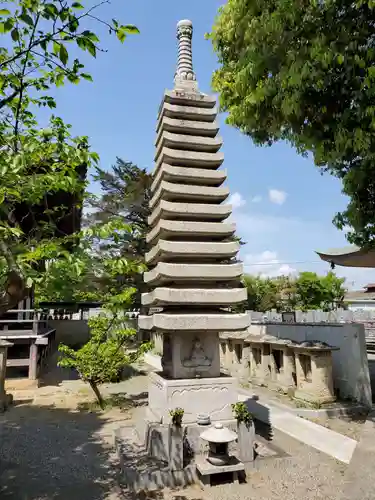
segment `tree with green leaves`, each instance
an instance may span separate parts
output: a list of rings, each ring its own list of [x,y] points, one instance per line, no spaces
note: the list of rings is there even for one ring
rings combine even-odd
[[[301,272],[295,282],[295,290],[298,308],[304,310],[321,309],[325,311],[329,311],[342,305],[343,299],[346,291],[344,286],[345,278],[339,278],[332,272],[327,273],[327,275],[322,277],[312,272]]]
[[[94,179],[101,185],[101,195],[90,198],[88,205],[91,210],[87,217],[87,223],[96,222],[108,222],[111,218],[121,216],[125,222],[131,225],[132,233],[124,235],[125,238],[114,247],[102,245],[101,250],[119,252],[123,255],[141,260],[143,260],[146,249],[146,235],[148,228],[148,217],[150,213],[149,202],[151,198],[151,189],[152,177],[145,169],[141,169],[131,162],[126,162],[117,157],[116,163],[109,172],[97,167]]]
[[[257,144],[270,145],[281,140],[289,141],[301,154],[311,153],[315,163],[323,172],[327,171],[342,181],[343,193],[349,197],[349,204],[344,212],[336,214],[334,222],[339,229],[348,226],[350,230],[347,236],[349,241],[363,247],[375,245],[375,109],[374,105],[375,81],[375,9],[372,0],[361,0],[357,2],[332,0],[321,2],[314,0],[304,1],[264,0],[229,0],[220,10],[210,36],[221,67],[213,75],[213,89],[220,93],[220,109],[228,114],[227,122],[239,129]]]
[[[138,291],[133,287],[129,287],[125,280],[118,280],[118,276],[126,277],[144,271],[139,263],[125,256],[102,254],[101,258],[90,253],[90,249],[97,246],[100,241],[116,242],[119,234],[127,232],[131,235],[132,227],[125,223],[122,218],[113,216],[109,222],[94,224],[74,236],[81,242],[65,260],[60,259],[50,262],[44,285],[37,291],[40,298],[51,300],[48,296],[49,286],[51,291],[63,293],[66,301],[67,288],[74,293],[72,298],[104,301],[102,315],[89,319],[90,339],[84,346],[74,349],[61,343],[59,347],[60,357],[58,366],[76,369],[81,379],[90,385],[101,408],[106,406],[98,386],[103,383],[117,381],[124,367],[137,360],[142,353],[149,348],[149,344],[136,345],[136,330],[130,327],[125,313],[133,304],[133,295]],[[69,280],[73,277],[73,283],[81,278],[84,274],[88,287],[79,289],[85,295],[77,297],[77,290],[73,290]],[[65,279],[61,274],[65,272]],[[91,268],[91,274],[87,271]],[[57,288],[60,283],[61,289]]]
[[[279,292],[276,281],[270,278],[263,278],[259,276],[244,275],[243,279],[243,283],[247,290],[248,295],[247,298],[246,309],[257,311],[266,311],[279,308]]]
[[[117,157],[116,163],[109,172],[97,167],[95,179],[101,185],[101,195],[89,198],[89,206],[92,211],[85,220],[89,224],[93,222],[100,223],[107,222],[114,218],[121,216],[124,221],[130,225],[130,232],[122,232],[116,241],[101,241],[97,249],[99,258],[103,258],[103,254],[112,255],[120,255],[140,264],[144,263],[144,257],[147,249],[146,236],[148,229],[148,217],[150,213],[149,202],[151,198],[151,189],[152,177],[145,169],[141,169],[131,162],[126,162]],[[133,307],[141,308],[141,294],[145,287],[141,274],[136,272],[125,276],[117,276],[120,281],[136,288],[136,292],[133,296]]]
[[[105,25],[122,43],[128,34],[138,33],[137,28],[131,25],[123,25],[114,19],[109,22],[99,17],[97,9],[109,2],[105,1],[87,8],[77,1],[53,0],[7,0],[0,10],[0,33],[2,40],[0,47],[0,283],[0,314],[13,307],[26,296],[30,287],[43,280],[45,273],[44,262],[68,258],[69,251],[78,241],[70,236],[79,228],[72,221],[79,221],[84,187],[86,170],[98,162],[98,155],[90,150],[87,136],[71,137],[70,126],[51,113],[49,127],[40,127],[34,110],[39,107],[47,107],[52,110],[57,106],[52,95],[54,87],[70,83],[78,84],[81,79],[92,80],[79,59],[71,56],[73,45],[95,57],[102,50],[98,36],[92,30],[92,26]]]
[[[248,291],[248,296],[246,308],[250,310],[263,312],[275,309],[279,311],[323,309],[325,311],[329,311],[342,306],[346,290],[344,286],[345,278],[339,278],[331,271],[324,276],[320,276],[313,272],[301,272],[297,277],[283,276],[273,278],[258,276],[244,275],[243,282]]]
[[[121,296],[121,300],[106,303],[105,314],[89,319],[90,339],[87,343],[78,349],[74,349],[61,343],[59,347],[60,356],[58,364],[62,367],[75,369],[82,380],[89,384],[101,409],[105,409],[105,401],[99,389],[100,384],[118,381],[124,368],[138,359],[144,352],[150,348],[150,344],[144,344],[140,346],[135,345],[136,330],[128,326],[126,319],[122,313],[124,309],[130,306],[135,289],[126,289]]]

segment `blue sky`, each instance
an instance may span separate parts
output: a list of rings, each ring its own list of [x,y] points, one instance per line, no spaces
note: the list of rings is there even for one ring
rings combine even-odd
[[[191,0],[187,2],[138,0],[126,1],[113,0],[111,4],[102,6],[99,12],[103,19],[117,18],[125,24],[136,24],[141,31],[140,35],[128,37],[124,45],[108,35],[107,30],[101,30],[102,45],[108,52],[100,53],[96,60],[83,57],[95,83],[84,82],[77,86],[69,86],[57,90],[58,114],[73,125],[73,134],[89,136],[92,148],[100,154],[102,167],[109,170],[117,156],[149,169],[153,166],[154,142],[157,111],[165,88],[172,88],[176,57],[175,29],[179,19],[190,18],[194,25],[193,53],[195,70],[201,91],[210,92],[211,74],[218,65],[210,43],[203,35],[211,29],[218,7],[224,2],[217,0]],[[336,230],[331,222],[335,212],[345,207],[346,202],[341,193],[340,182],[327,175],[322,176],[310,160],[301,157],[288,145],[280,144],[267,148],[255,147],[249,138],[224,123],[224,117],[220,117],[221,133],[224,140],[225,166],[235,208],[233,217],[237,223],[238,234],[248,243],[240,250],[247,272],[274,275],[280,271],[309,270],[324,273],[328,271],[328,264],[320,262],[313,250],[346,245],[345,234]],[[347,285],[357,287],[375,279],[375,273],[370,270],[337,268],[337,273],[347,277]]]

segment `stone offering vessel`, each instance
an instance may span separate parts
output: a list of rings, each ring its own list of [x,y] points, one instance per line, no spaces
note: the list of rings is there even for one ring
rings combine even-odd
[[[230,307],[246,300],[247,292],[240,282],[243,271],[242,265],[236,259],[240,244],[234,239],[235,225],[227,220],[233,208],[225,203],[229,195],[229,189],[223,185],[227,175],[225,170],[219,170],[225,158],[220,151],[222,140],[218,133],[216,98],[200,92],[192,61],[192,40],[193,28],[190,20],[182,20],[177,25],[178,60],[173,89],[165,91],[158,115],[155,146],[156,150],[150,206],[152,211],[149,221],[150,230],[147,237],[149,250],[145,257],[149,270],[143,275],[149,291],[142,295],[142,306],[152,308],[153,314],[139,316],[139,327],[163,336],[162,373],[150,373],[149,402],[149,420],[168,424],[170,408],[180,407],[184,409],[184,424],[195,423],[199,414],[207,414],[211,421],[231,420],[231,404],[237,400],[235,379],[220,374],[219,331],[245,331],[249,325],[248,314],[231,314]]]

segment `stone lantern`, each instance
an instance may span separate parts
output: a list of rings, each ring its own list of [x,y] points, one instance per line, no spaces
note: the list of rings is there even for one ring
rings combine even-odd
[[[207,459],[207,461],[216,466],[224,466],[228,464],[230,460],[228,449],[229,443],[235,441],[237,438],[237,434],[224,426],[219,422],[212,427],[206,430],[200,435],[201,439],[208,442],[209,448]]]

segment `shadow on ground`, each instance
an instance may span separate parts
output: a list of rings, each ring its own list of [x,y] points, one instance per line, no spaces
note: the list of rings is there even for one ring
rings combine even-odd
[[[126,394],[128,393],[119,392],[117,393],[113,393],[105,397],[105,403],[106,409],[114,408],[115,407],[119,409],[124,412],[128,411],[133,408],[138,407],[144,407],[148,405],[148,392],[144,392],[132,395]],[[77,410],[82,411],[100,411],[100,407],[96,401],[86,401],[77,404]]]
[[[12,408],[0,418],[0,500],[115,500],[135,498],[121,484],[120,470],[113,449],[111,437],[112,430],[104,429],[108,422],[105,414],[100,415],[93,413],[74,412],[49,406],[39,406],[21,405]],[[142,492],[136,498],[161,500],[165,496],[160,492],[152,493]],[[172,492],[168,498],[172,500],[188,500],[182,495]]]
[[[47,406],[37,406],[23,405],[12,408],[0,418],[0,499],[5,500],[9,499],[20,500],[52,500],[99,499],[112,498],[109,494],[116,493],[118,473],[111,447],[107,445],[99,434],[106,422],[106,417],[93,414],[85,414]]]

